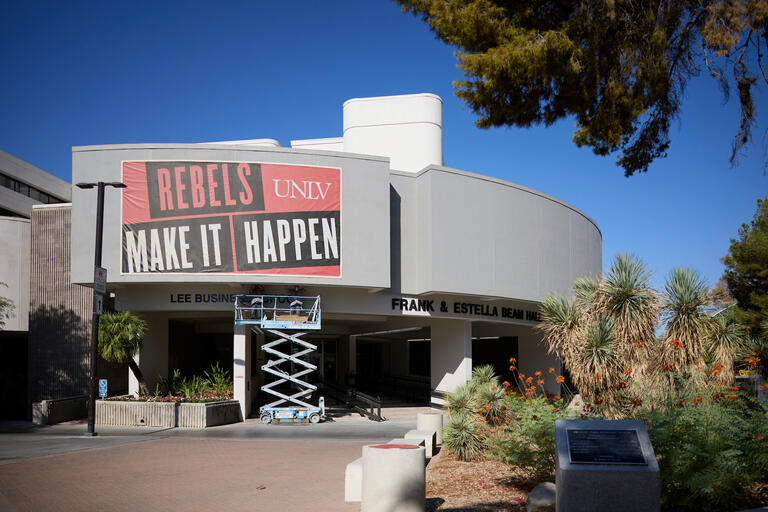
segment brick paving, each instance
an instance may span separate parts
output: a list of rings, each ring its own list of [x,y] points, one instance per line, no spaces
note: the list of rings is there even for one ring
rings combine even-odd
[[[344,471],[347,463],[360,456],[363,443],[339,441],[294,441],[235,440],[170,437],[107,447],[9,462],[0,466],[0,511],[95,511],[245,511],[358,511],[360,504],[344,503]]]

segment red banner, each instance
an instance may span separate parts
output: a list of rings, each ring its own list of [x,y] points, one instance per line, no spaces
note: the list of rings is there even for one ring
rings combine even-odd
[[[122,273],[204,273],[213,272],[337,277],[341,275],[341,171],[335,168],[244,162],[151,161],[153,162],[123,162],[123,181],[127,186],[122,195]]]

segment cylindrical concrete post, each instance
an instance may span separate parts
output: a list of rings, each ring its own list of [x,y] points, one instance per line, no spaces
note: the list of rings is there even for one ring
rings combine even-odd
[[[424,447],[403,444],[368,445],[364,458],[361,512],[423,512],[425,508],[426,479],[424,457]]]
[[[417,415],[417,430],[428,430],[436,432],[436,445],[442,445],[443,413],[438,411],[429,411],[431,412],[419,413]]]

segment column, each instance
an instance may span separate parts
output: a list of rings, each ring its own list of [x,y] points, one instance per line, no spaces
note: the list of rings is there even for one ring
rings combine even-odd
[[[356,346],[357,336],[355,335],[348,336],[349,340],[348,347],[348,368],[347,375],[356,375],[356,363],[357,357]]]
[[[244,325],[234,325],[233,368],[234,398],[240,402],[241,414],[243,422],[248,418],[251,410],[251,331],[250,326]]]
[[[168,377],[168,320],[167,313],[160,313],[145,313],[140,315],[147,324],[147,328],[142,346],[139,352],[133,357],[142,372],[149,393],[153,393],[159,377]],[[129,368],[129,394],[139,394],[139,384],[132,372]]]
[[[431,339],[430,346],[431,386],[435,391],[450,392],[466,382],[471,378],[472,366],[472,330],[470,321],[458,320],[448,320],[438,319],[431,324]],[[444,402],[442,399],[432,398],[432,402],[440,405]]]

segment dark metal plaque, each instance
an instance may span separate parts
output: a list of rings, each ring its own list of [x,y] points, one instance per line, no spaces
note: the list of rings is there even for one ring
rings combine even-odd
[[[647,465],[640,444],[637,432],[633,430],[604,430],[600,429],[586,430],[567,429],[567,436],[570,462],[580,464],[636,464]]]

